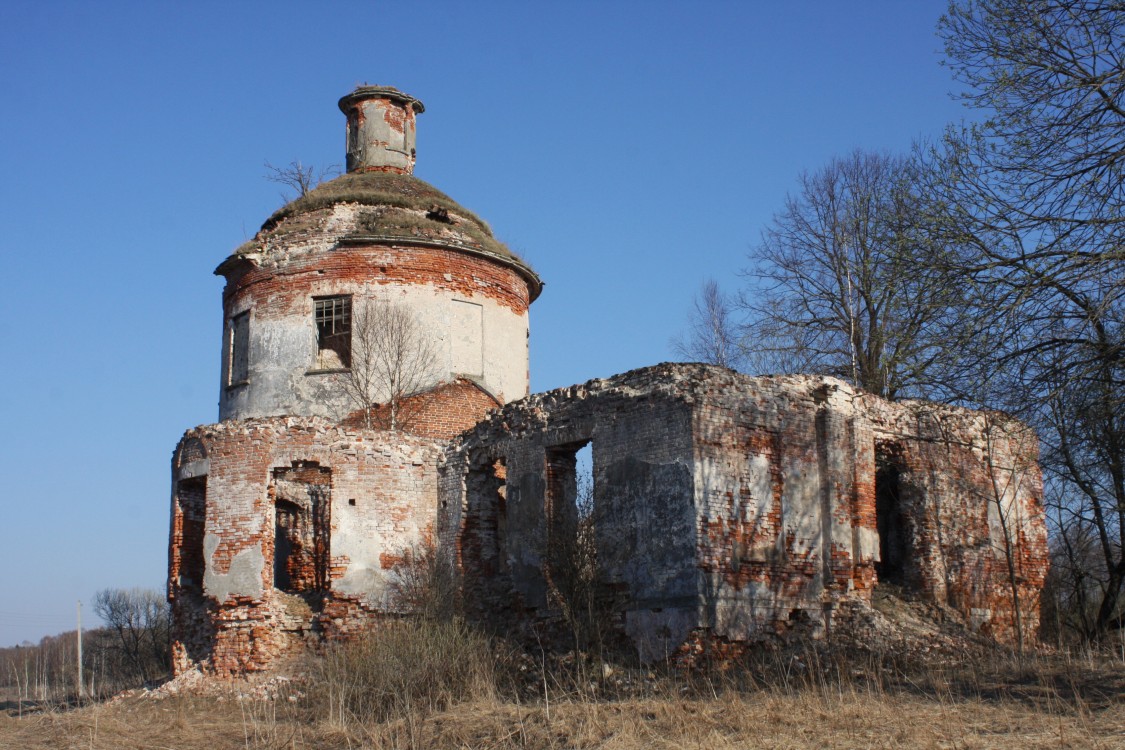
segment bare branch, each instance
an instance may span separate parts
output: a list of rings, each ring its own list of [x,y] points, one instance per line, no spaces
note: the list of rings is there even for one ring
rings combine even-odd
[[[275,166],[267,161],[264,165],[267,171],[266,179],[285,186],[293,190],[295,194],[281,193],[282,199],[286,202],[305,196],[326,179],[339,174],[339,165],[332,165],[318,170],[314,165],[304,166],[300,160],[295,160],[283,167]]]
[[[412,312],[404,305],[384,300],[363,299],[353,306],[352,315],[350,368],[343,382],[349,398],[356,407],[363,410],[366,427],[372,427],[372,408],[380,403],[386,404],[387,426],[390,430],[409,429],[417,413],[406,400],[431,383],[437,357],[432,342]]]
[[[1042,442],[1041,460],[1053,494],[1057,519],[1055,559],[1070,571],[1054,580],[1072,587],[1055,598],[1083,608],[1069,623],[1085,638],[1096,639],[1120,623],[1125,612],[1125,374],[1125,26],[1125,3],[1096,0],[980,0],[954,2],[940,24],[951,69],[970,88],[962,95],[966,102],[985,111],[988,119],[979,127],[948,128],[944,143],[931,154],[932,192],[942,195],[945,218],[938,226],[961,237],[964,253],[950,264],[984,292],[973,304],[989,335],[977,349],[986,386],[973,395],[1019,415],[1038,429]]]
[[[871,392],[891,398],[916,391],[932,382],[942,353],[959,328],[954,323],[964,295],[962,278],[944,273],[938,264],[923,262],[927,256],[946,251],[931,241],[923,199],[915,187],[916,167],[910,159],[856,151],[816,172],[801,175],[799,193],[790,195],[751,254],[751,266],[746,273],[757,285],[744,291],[740,302],[747,314],[743,339],[750,359],[762,370],[818,372],[842,377]]]
[[[737,369],[741,367],[744,357],[740,346],[738,327],[734,320],[736,309],[734,301],[723,292],[715,280],[707,279],[695,296],[692,310],[689,314],[689,328],[686,334],[680,335],[671,342],[677,354],[691,360]]]

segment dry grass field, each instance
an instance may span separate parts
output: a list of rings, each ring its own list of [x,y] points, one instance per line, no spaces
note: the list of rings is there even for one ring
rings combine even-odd
[[[423,748],[433,750],[472,748],[705,748],[715,750],[730,748],[1013,748],[1125,748],[1125,667],[1118,662],[1039,657],[1025,662],[1022,669],[1006,664],[974,665],[910,675],[851,674],[843,678],[835,668],[774,680],[768,688],[726,673],[713,678],[665,674],[611,696],[593,682],[587,688],[546,684],[545,693],[535,696],[531,690],[482,696],[431,693],[376,718],[349,713],[322,702],[324,685],[286,683],[267,691],[248,683],[162,696],[160,692],[128,695],[105,704],[23,711],[10,703],[0,717],[0,748],[16,750],[111,749],[221,750],[227,748]]]
[[[956,699],[817,692],[789,695],[767,691],[752,695],[731,695],[708,699],[636,699],[617,702],[562,701],[549,706],[493,701],[468,701],[443,712],[368,725],[342,727],[329,722],[311,721],[289,703],[220,701],[213,697],[176,697],[161,701],[137,698],[111,704],[0,719],[0,747],[16,749],[113,748],[216,750],[223,748],[527,748],[843,748],[1125,748],[1125,708],[1119,703],[1098,709],[1060,702],[1041,707],[1018,700]]]
[[[172,750],[384,748],[419,750],[599,748],[625,750],[648,748],[851,748],[938,749],[1125,748],[1125,646],[1077,655],[1059,650],[1016,657],[1012,652],[977,638],[920,605],[888,600],[866,613],[882,622],[881,637],[851,636],[839,628],[832,642],[800,640],[758,647],[740,658],[644,667],[624,661],[610,664],[589,654],[549,653],[489,637],[459,621],[414,620],[386,624],[354,641],[334,645],[291,664],[286,673],[233,683],[209,680],[194,672],[152,690],[131,690],[107,702],[70,706],[26,703],[0,695],[0,750]]]

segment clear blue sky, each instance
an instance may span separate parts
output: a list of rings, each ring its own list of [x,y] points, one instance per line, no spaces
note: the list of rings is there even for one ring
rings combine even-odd
[[[222,283],[211,270],[279,205],[278,186],[263,180],[263,162],[342,163],[345,125],[335,101],[359,83],[394,85],[422,100],[416,173],[491,222],[496,234],[527,259],[547,283],[532,311],[532,390],[544,390],[674,358],[667,341],[682,326],[695,289],[707,275],[735,285],[744,256],[799,175],[855,148],[900,151],[965,113],[947,94],[952,87],[934,31],[943,0],[760,2],[440,2],[292,3],[32,2],[5,0],[0,6],[0,242],[3,254],[0,467],[0,647],[73,627],[75,603],[106,587],[164,587],[172,450],[184,429],[217,419]]]

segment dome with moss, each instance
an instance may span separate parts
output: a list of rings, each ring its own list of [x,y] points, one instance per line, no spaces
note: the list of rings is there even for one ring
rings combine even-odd
[[[543,284],[530,266],[495,237],[487,223],[434,187],[410,174],[372,171],[348,173],[324,183],[274,212],[264,223],[256,236],[238,248],[215,272],[221,274],[239,260],[261,261],[280,252],[288,255],[296,245],[316,235],[339,244],[386,242],[438,246],[491,258],[511,267],[528,281],[532,299],[538,296]],[[348,205],[351,209],[344,218],[332,209]]]
[[[242,245],[215,270],[225,276],[241,267],[282,264],[314,248],[369,244],[386,244],[438,247],[488,258],[512,269],[527,282],[530,301],[540,294],[543,283],[529,265],[495,237],[488,224],[445,194],[412,175],[415,157],[415,116],[424,110],[420,101],[391,87],[364,85],[339,100],[339,106],[348,118],[347,141],[348,173],[320,185],[274,212],[252,239]]]

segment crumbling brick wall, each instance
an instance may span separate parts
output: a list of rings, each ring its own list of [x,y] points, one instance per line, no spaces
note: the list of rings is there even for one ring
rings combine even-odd
[[[699,553],[707,604],[703,626],[716,636],[742,642],[801,623],[810,623],[814,633],[827,625],[826,616],[841,596],[869,587],[873,551],[872,528],[864,525],[862,502],[867,493],[861,451],[862,425],[841,382],[825,378],[797,376],[751,379],[718,370],[696,381],[694,390],[699,395],[695,415],[700,536]]]
[[[1033,441],[1009,419],[988,428],[981,413],[926,404],[894,404],[860,392],[833,378],[806,376],[752,378],[704,365],[660,365],[535,396],[505,407],[450,448],[441,481],[443,545],[455,552],[466,578],[469,595],[489,617],[503,611],[552,618],[550,567],[543,557],[551,539],[552,490],[573,446],[592,442],[599,573],[603,585],[614,594],[620,626],[649,659],[666,654],[699,631],[730,641],[748,641],[804,624],[814,635],[830,627],[832,612],[845,597],[868,598],[882,564],[879,497],[895,496],[907,558],[898,582],[916,594],[960,609],[978,628],[1001,639],[1011,638],[1012,607],[997,513],[1009,522],[1020,581],[1020,609],[1028,636],[1037,626],[1037,595],[1046,569],[1045,535]],[[1004,487],[1000,503],[990,503],[999,476]],[[944,425],[937,433],[926,426],[926,414]],[[895,462],[896,475],[879,471]]]
[[[198,665],[222,674],[264,669],[311,637],[335,637],[365,626],[371,615],[394,609],[395,561],[433,532],[437,506],[437,461],[442,445],[437,441],[404,434],[344,427],[316,418],[289,417],[225,422],[189,430],[180,446],[198,445],[207,457],[184,462],[182,447],[173,463],[174,483],[169,588],[173,610],[175,671]],[[283,541],[291,547],[282,590],[275,565],[279,535],[277,507],[280,501],[305,514],[303,532]],[[191,540],[198,532],[201,505],[203,538],[198,562]],[[202,581],[185,572],[201,566]]]
[[[443,522],[441,527],[443,546],[455,549],[466,579],[466,600],[491,616],[503,611],[520,612],[528,608],[549,617],[559,614],[551,596],[551,569],[546,563],[554,532],[552,514],[552,488],[570,483],[547,475],[549,463],[559,470],[572,463],[560,458],[589,442],[592,449],[594,494],[598,501],[593,522],[602,585],[609,591],[627,592],[631,608],[642,602],[675,610],[686,607],[694,611],[697,590],[694,568],[694,517],[691,508],[691,412],[687,404],[652,393],[640,394],[627,387],[615,389],[595,380],[595,387],[581,386],[533,396],[483,422],[450,454],[442,478]]]
[[[487,416],[488,412],[502,406],[502,402],[476,382],[466,378],[457,378],[454,382],[442,384],[436,387],[403,399],[399,409],[399,419],[404,425],[403,429],[412,434],[430,438],[451,439],[470,429]],[[390,424],[390,408],[386,403],[370,409],[366,420],[362,409],[352,412],[341,424],[361,428],[369,422],[374,429],[388,429]]]
[[[876,446],[899,466],[901,482],[910,501],[905,508],[910,561],[903,585],[917,589],[926,597],[961,610],[975,628],[1005,642],[1016,640],[1014,598],[1018,598],[1025,637],[1034,637],[1039,628],[1039,599],[1049,564],[1042,501],[1042,480],[1038,465],[1038,437],[1025,425],[998,412],[977,412],[924,402],[889,403],[864,394],[861,402],[871,421]],[[1011,552],[1014,576],[1009,575],[1006,553]],[[1017,596],[1013,597],[1011,578],[1015,578]]]
[[[1032,638],[1048,558],[1034,436],[1018,422],[997,415],[923,403],[889,403],[830,378],[806,376],[751,378],[714,366],[665,364],[530,397],[497,410],[453,443],[330,423],[318,418],[275,418],[225,422],[189,431],[176,454],[170,565],[177,670],[198,662],[221,674],[265,668],[309,638],[345,635],[396,607],[389,595],[407,550],[436,534],[439,550],[462,571],[466,608],[477,617],[518,622],[559,622],[565,606],[563,570],[552,555],[557,542],[576,529],[576,454],[583,445],[592,448],[593,507],[584,522],[592,524],[599,602],[608,608],[609,622],[648,658],[661,658],[703,638],[743,644],[800,626],[814,636],[831,627],[832,614],[846,598],[867,598],[880,576],[919,596],[955,607],[979,630],[1003,641],[1014,638],[1015,609],[1005,551],[1011,551],[1024,634]],[[290,539],[276,525],[282,500],[309,525]],[[279,589],[278,540],[291,550]],[[326,504],[314,513],[314,495]]]

